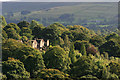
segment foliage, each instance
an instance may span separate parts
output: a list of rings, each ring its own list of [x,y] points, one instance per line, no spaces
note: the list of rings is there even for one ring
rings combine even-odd
[[[7,24],[4,28],[4,30],[7,30],[9,28],[13,28],[17,31],[15,32],[19,34],[21,30],[15,23],[11,23]]]
[[[87,75],[80,77],[80,80],[86,79],[91,80],[100,80],[96,77],[91,75]]]
[[[3,36],[6,40],[8,38],[7,34],[5,30],[2,30],[2,38]]]
[[[4,28],[7,24],[7,23],[4,16],[0,16],[0,25],[2,22],[2,28]],[[1,20],[2,20],[2,21],[1,22]]]
[[[98,47],[93,46],[95,45],[89,44],[87,47],[86,52],[87,50],[87,54],[91,54],[95,55],[99,53],[98,49],[96,48]]]
[[[92,72],[92,68],[94,64],[91,58],[86,56],[81,56],[83,57],[80,57],[78,61],[77,61],[71,65],[71,71],[70,72],[71,76],[75,78],[76,77],[80,77],[88,74],[92,74],[93,70]],[[78,75],[78,73],[79,73],[79,74]]]
[[[2,63],[3,67],[2,65],[3,73],[4,74],[6,75],[8,79],[12,79],[25,78],[29,78],[30,77],[30,73],[27,72],[24,67],[24,64],[18,60],[17,60],[13,58],[8,58],[8,60],[7,61],[3,61]]]
[[[45,78],[49,79],[51,78],[54,79],[64,79],[68,78],[69,80],[69,75],[62,72],[56,69],[43,69],[39,71],[36,76],[38,78],[47,79]]]
[[[71,59],[71,63],[77,62],[76,61],[76,56],[74,48],[74,44],[72,43],[70,47],[69,56]]]
[[[11,39],[9,39],[4,42],[3,43],[2,50],[3,62],[5,59],[6,61],[8,57],[13,57],[17,59],[18,59],[23,62],[27,71],[31,73],[31,77],[32,75],[32,73],[37,70],[39,70],[45,67],[42,55],[43,54],[39,52],[39,51],[27,46],[26,45],[21,43],[21,42]]]
[[[57,69],[61,71],[65,71],[65,70],[69,69],[70,61],[69,56],[68,58],[68,53],[66,53],[63,49],[63,48],[56,46],[54,47],[53,47],[46,52],[44,56],[44,59],[46,67],[49,68]]]
[[[22,39],[21,38],[19,34],[15,32],[17,31],[13,28],[8,28],[6,31],[6,32],[8,36],[8,38],[12,38],[18,40]]]
[[[28,27],[29,26],[29,22],[25,21],[22,21],[17,24],[20,28],[21,30],[22,28],[23,27]]]
[[[42,31],[44,28],[44,26],[42,25],[35,24],[37,25],[33,24],[31,24],[31,25],[33,28],[32,32],[36,39],[37,38],[42,38]]]
[[[98,47],[102,45],[104,42],[105,44],[105,40],[106,41],[104,37],[98,35],[94,35],[94,37],[93,35],[89,42]]]
[[[109,64],[110,68],[110,72],[113,73],[117,74],[119,77],[120,79],[120,63],[112,62]]]
[[[32,20],[30,24],[26,21],[22,21],[17,24],[17,25],[14,23],[10,23],[3,27],[2,34],[2,41],[3,39],[2,48],[2,58],[3,62],[8,68],[4,67],[4,68],[6,72],[2,75],[6,78],[23,78],[24,75],[28,76],[31,78],[40,78],[46,79],[53,78],[57,78],[64,79],[62,78],[69,79],[71,78],[76,79],[92,79],[94,78],[95,80],[100,79],[109,79],[114,80],[120,78],[119,63],[120,63],[119,59],[120,55],[120,36],[115,32],[108,35],[103,34],[97,35],[99,34],[95,34],[95,32],[90,30],[89,29],[79,25],[73,25],[63,26],[62,24],[58,23],[54,23],[46,27],[43,25],[34,20]],[[27,41],[34,39],[32,38],[44,39],[45,41],[49,39],[50,41],[50,46],[45,49],[47,50],[40,50],[32,48]],[[21,72],[16,70],[18,70],[17,68],[21,68]],[[13,65],[11,70],[10,66]],[[69,73],[69,75],[67,74],[65,73]],[[13,57],[11,58],[8,57]],[[28,71],[27,73],[25,72]]]
[[[112,33],[106,36],[106,40],[109,40],[113,38],[117,39],[119,36],[117,33]]]
[[[120,47],[117,41],[113,40],[110,40],[108,41],[99,47],[101,53],[106,52],[110,55],[108,56],[120,56],[119,54],[120,52]]]
[[[32,34],[32,30],[30,28],[26,27],[22,27],[21,30],[21,35],[24,33],[28,33]]]

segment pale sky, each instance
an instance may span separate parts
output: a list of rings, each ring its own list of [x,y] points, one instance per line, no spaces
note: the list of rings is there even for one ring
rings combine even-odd
[[[24,2],[118,2],[120,0],[0,0],[0,3],[2,1],[3,2],[7,2],[5,1],[11,2],[11,1]]]

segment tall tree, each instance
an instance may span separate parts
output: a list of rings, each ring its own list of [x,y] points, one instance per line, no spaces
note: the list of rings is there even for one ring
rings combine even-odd
[[[45,63],[47,68],[59,69],[61,71],[66,71],[68,68],[69,70],[70,60],[68,56],[68,53],[65,52],[63,48],[56,46],[54,47],[53,47],[45,53],[44,58]]]
[[[17,24],[20,28],[24,27],[28,27],[30,23],[26,21],[22,21]]]

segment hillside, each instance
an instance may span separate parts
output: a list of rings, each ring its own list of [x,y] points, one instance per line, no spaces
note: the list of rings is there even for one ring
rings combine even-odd
[[[32,20],[36,20],[40,23],[44,24],[46,26],[51,24],[55,22],[59,22],[63,24],[64,25],[76,25],[74,24],[82,25],[89,28],[89,29],[93,29],[96,30],[106,28],[110,26],[114,27],[115,29],[117,26],[117,18],[118,8],[117,3],[103,2],[105,3],[89,3],[85,2],[75,3],[65,2],[67,3],[62,3],[58,2],[58,3],[53,2],[49,3],[41,3],[43,2],[37,3],[31,3],[25,2],[27,3],[3,3],[3,15],[5,16],[6,20],[8,23],[12,22],[17,23],[22,20],[25,20],[29,22]],[[111,30],[113,29],[108,29]]]

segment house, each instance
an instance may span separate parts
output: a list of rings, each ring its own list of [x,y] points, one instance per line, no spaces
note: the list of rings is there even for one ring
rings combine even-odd
[[[34,48],[41,50],[44,48],[49,46],[49,40],[46,41],[46,42],[42,39],[36,39],[34,40],[28,40],[28,42],[31,42],[31,46]]]
[[[38,44],[36,40],[31,40],[27,41],[32,43],[30,43],[33,48],[37,48],[37,44]]]

